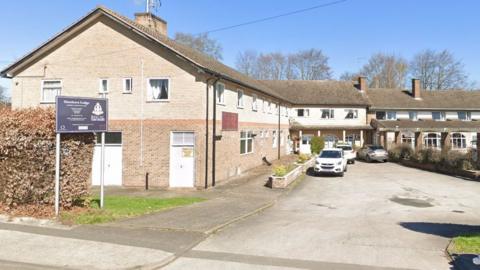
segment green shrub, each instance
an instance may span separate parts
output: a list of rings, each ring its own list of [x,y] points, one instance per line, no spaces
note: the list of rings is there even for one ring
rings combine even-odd
[[[398,161],[404,159],[411,159],[415,154],[414,150],[412,148],[409,144],[400,144],[398,145],[397,145],[392,149],[388,151],[389,156],[389,160],[390,159],[394,161]]]
[[[277,165],[279,166],[274,166],[273,171],[274,176],[281,177],[285,176],[286,175],[294,169],[296,167],[293,165],[287,165],[289,166],[281,165]]]
[[[442,161],[442,165],[448,168],[462,170],[469,170],[474,169],[474,163],[469,153],[465,153],[457,151],[449,151],[444,154]]]
[[[297,163],[298,161],[298,163],[302,163],[302,164],[309,160],[310,158],[310,156],[306,154],[300,154],[298,157]]]
[[[323,149],[325,145],[324,139],[325,138],[316,136],[312,138],[310,142],[311,146],[311,152],[314,154],[319,154]]]

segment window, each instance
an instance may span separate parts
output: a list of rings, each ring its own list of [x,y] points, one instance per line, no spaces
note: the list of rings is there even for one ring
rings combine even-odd
[[[424,145],[429,148],[440,148],[441,146],[441,139],[439,134],[435,133],[429,133],[425,135],[424,140]]]
[[[267,108],[269,114],[271,114],[273,110],[273,106],[271,105],[273,105],[269,100]]]
[[[42,85],[41,100],[42,103],[55,103],[55,97],[61,94],[62,86],[62,82],[59,80],[44,80],[46,81],[42,81]]]
[[[148,96],[147,100],[152,101],[162,101],[169,100],[169,79],[157,79],[153,78],[155,79],[149,79],[148,82]]]
[[[297,109],[297,116],[300,117],[309,117],[309,109]]]
[[[283,146],[284,144],[284,136],[283,131],[280,131],[280,145]]]
[[[245,154],[252,153],[253,151],[253,135],[251,131],[241,131],[240,134],[240,154]]]
[[[387,120],[395,120],[397,119],[396,112],[394,111],[388,111],[386,117],[387,115]]]
[[[386,116],[386,112],[384,111],[377,111],[376,114],[376,119],[381,120],[385,120]]]
[[[417,121],[418,120],[418,116],[417,112],[411,111],[409,113],[409,119],[413,121]]]
[[[462,111],[464,112],[457,112],[458,118],[460,120],[467,121],[471,120],[471,113],[469,112]]]
[[[466,138],[463,134],[459,133],[455,133],[451,135],[451,141],[452,149],[465,149],[466,147]]]
[[[268,112],[268,103],[265,99],[263,102],[263,112],[266,113]]]
[[[358,110],[348,109],[350,110],[345,110],[346,114],[345,119],[357,119],[358,117]]]
[[[221,83],[217,83],[216,86],[216,92],[217,104],[225,104],[225,99],[224,95],[225,89],[225,85]]]
[[[278,106],[279,106],[276,102],[273,107],[274,107],[274,111],[275,115],[278,115],[279,113]]]
[[[272,147],[275,148],[276,148],[278,143],[277,132],[275,129],[273,132],[272,130],[272,141],[273,143]]]
[[[123,81],[123,92],[126,93],[131,93],[133,89],[132,80],[132,78],[124,78]]]
[[[347,143],[353,146],[353,144],[354,146],[356,141],[359,141],[359,135],[357,134],[350,134],[345,137],[346,143]]]
[[[99,82],[99,93],[108,93],[109,89],[109,80],[107,79],[100,79]]]
[[[401,143],[410,145],[413,150],[415,147],[415,134],[412,132],[404,132],[406,133],[402,133],[401,139]]]
[[[334,110],[332,109],[322,109],[321,112],[321,119],[334,119]]]
[[[443,112],[432,112],[432,119],[437,121],[441,121],[445,120],[445,113]]]
[[[244,106],[244,92],[241,90],[237,90],[237,107],[239,108],[243,108]]]
[[[264,137],[267,138],[269,137],[269,131],[267,130],[265,131],[264,132]]]
[[[252,97],[252,109],[253,111],[257,111],[258,109],[257,99],[257,95],[253,94]]]
[[[106,132],[105,135],[105,144],[110,145],[121,145],[122,143],[122,133],[120,132]],[[96,136],[96,142],[97,144],[101,144],[101,133],[97,133]]]

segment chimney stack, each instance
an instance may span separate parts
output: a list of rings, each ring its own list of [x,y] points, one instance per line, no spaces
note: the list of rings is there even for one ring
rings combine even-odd
[[[144,26],[156,32],[165,36],[167,36],[167,22],[160,18],[150,12],[147,12],[143,13],[135,13],[135,22]]]
[[[417,99],[421,99],[421,84],[419,79],[412,79],[412,94],[413,98]]]
[[[358,82],[356,86],[357,88],[358,89],[363,92],[366,92],[368,87],[367,82],[367,78],[365,77],[360,76],[359,78],[358,76]]]

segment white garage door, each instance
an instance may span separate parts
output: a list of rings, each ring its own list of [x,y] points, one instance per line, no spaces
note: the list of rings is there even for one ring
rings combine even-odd
[[[195,154],[195,136],[193,132],[172,132],[171,135],[170,160],[170,187],[194,187]]]
[[[122,132],[109,132],[105,134],[105,173],[104,184],[110,186],[122,186]],[[92,185],[100,185],[101,161],[101,136],[102,135],[98,134],[94,152],[92,168]]]

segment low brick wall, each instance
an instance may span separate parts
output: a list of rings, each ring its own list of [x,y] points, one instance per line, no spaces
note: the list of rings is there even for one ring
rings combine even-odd
[[[397,163],[399,163],[407,167],[411,167],[428,171],[440,173],[454,176],[458,176],[471,179],[473,180],[480,181],[480,171],[467,170],[463,170],[449,169],[442,167],[435,165],[437,164],[425,163],[420,163],[415,161],[409,160],[402,160]]]
[[[312,157],[312,158],[304,163],[295,163],[295,165],[300,166],[302,167],[302,171],[303,173],[307,172],[307,170],[311,167],[313,167],[315,163],[316,157]]]
[[[269,181],[269,186],[274,189],[286,188],[287,187],[293,182],[302,174],[303,166],[297,166],[296,168],[291,171],[286,175],[282,177],[273,176],[270,176]]]

